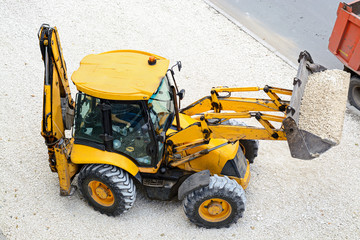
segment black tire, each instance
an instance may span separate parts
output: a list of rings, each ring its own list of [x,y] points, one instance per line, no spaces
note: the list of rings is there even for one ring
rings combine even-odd
[[[83,167],[80,172],[78,179],[78,185],[81,192],[88,203],[97,211],[110,216],[117,216],[131,208],[135,202],[136,196],[136,188],[128,173],[123,170],[111,165],[97,164],[91,164]]]
[[[259,141],[257,140],[239,140],[240,145],[243,151],[246,158],[251,164],[254,163],[254,159],[256,158],[258,153]],[[231,119],[222,123],[223,125],[242,126],[247,126],[247,124],[236,119]]]
[[[350,80],[350,82],[348,96],[349,103],[359,110],[360,110],[360,80],[359,76],[352,76]]]
[[[259,141],[255,140],[239,140],[240,146],[241,146],[245,156],[249,161],[250,164],[254,163],[254,160],[257,156],[258,155]]]
[[[209,228],[216,228],[229,227],[232,223],[236,223],[237,221],[242,215],[245,209],[246,198],[245,197],[245,193],[243,189],[235,180],[230,180],[227,176],[221,177],[215,175],[210,177],[210,181],[209,186],[204,187],[189,193],[183,201],[184,212],[191,222],[200,227]]]

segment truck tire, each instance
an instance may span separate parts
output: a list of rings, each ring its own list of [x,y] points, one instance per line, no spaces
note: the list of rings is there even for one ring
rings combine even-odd
[[[209,186],[203,187],[188,194],[183,201],[184,212],[191,222],[200,227],[209,228],[216,228],[229,227],[231,224],[236,222],[242,215],[245,209],[246,198],[245,197],[245,193],[243,189],[235,180],[230,180],[227,176],[221,177],[215,175],[210,177],[210,181]]]
[[[348,96],[349,103],[359,110],[360,110],[360,80],[359,76],[352,76],[350,80],[350,82]]]
[[[257,157],[259,145],[259,141],[255,140],[239,140],[240,145],[243,151],[246,158],[246,160],[247,158],[250,164],[254,163],[254,159]]]
[[[85,165],[81,170],[78,179],[78,185],[82,194],[88,203],[97,211],[110,216],[117,216],[131,208],[135,202],[136,196],[136,188],[128,173],[121,169],[112,165],[96,164],[89,165]]]

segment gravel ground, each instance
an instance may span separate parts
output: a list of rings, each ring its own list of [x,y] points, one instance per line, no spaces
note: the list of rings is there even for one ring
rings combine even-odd
[[[148,200],[140,190],[134,208],[122,216],[114,218],[99,214],[87,205],[78,193],[70,197],[60,197],[57,176],[48,169],[47,151],[40,133],[43,79],[43,66],[36,36],[38,29],[43,22],[58,26],[69,75],[78,67],[80,61],[85,55],[116,49],[135,49],[148,51],[175,60],[182,60],[183,71],[176,74],[180,88],[186,88],[187,92],[183,106],[209,93],[211,86],[262,86],[266,84],[279,87],[291,88],[296,71],[207,5],[202,1],[173,1],[169,0],[147,1],[58,1],[0,1],[0,53],[0,87],[1,115],[0,142],[0,229],[7,239],[210,239],[357,239],[360,235],[360,186],[358,182],[360,174],[360,117],[347,110],[341,144],[311,162],[291,159],[286,142],[261,141],[259,156],[251,167],[252,179],[246,191],[247,207],[243,218],[228,229],[212,230],[201,229],[190,223],[183,212],[181,202],[175,201],[165,202]]]

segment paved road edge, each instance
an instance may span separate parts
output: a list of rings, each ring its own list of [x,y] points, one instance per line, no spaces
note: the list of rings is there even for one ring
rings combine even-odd
[[[299,68],[298,67],[298,66],[287,58],[282,54],[279,52],[272,46],[266,42],[253,32],[247,28],[242,24],[234,18],[228,14],[209,0],[203,0],[205,3],[228,19],[231,22],[239,27],[239,28],[250,36],[261,44],[266,48],[273,53],[291,67],[295,69]]]

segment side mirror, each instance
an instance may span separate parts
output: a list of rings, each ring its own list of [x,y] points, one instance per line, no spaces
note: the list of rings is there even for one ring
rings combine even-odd
[[[183,89],[181,89],[177,94],[179,98],[179,100],[182,100],[184,98],[185,94],[185,90]]]
[[[181,61],[179,61],[177,62],[178,68],[179,73],[182,67],[182,65]]]

